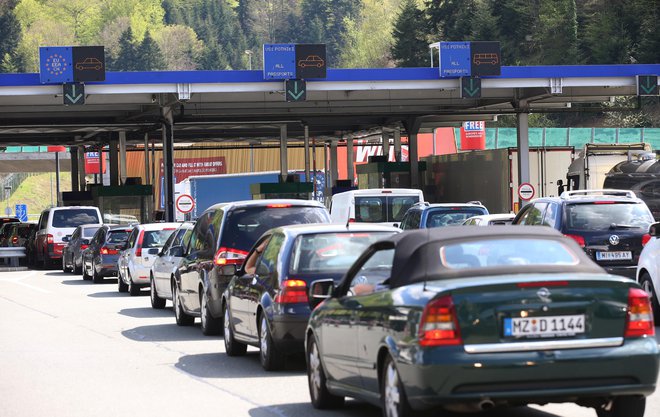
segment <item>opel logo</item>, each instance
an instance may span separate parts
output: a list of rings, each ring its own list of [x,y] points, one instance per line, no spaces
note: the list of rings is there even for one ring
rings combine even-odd
[[[550,298],[551,293],[550,292],[547,288],[543,287],[544,288],[540,288],[537,292],[537,296],[541,299],[541,301],[548,303],[551,301]]]
[[[618,245],[620,241],[619,237],[616,235],[611,235],[609,238],[609,243],[612,245]]]

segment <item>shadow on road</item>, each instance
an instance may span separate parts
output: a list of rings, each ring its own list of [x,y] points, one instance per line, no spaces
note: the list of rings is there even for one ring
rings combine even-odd
[[[150,307],[144,307],[140,308],[135,308],[123,309],[119,311],[119,314],[130,317],[139,318],[153,318],[174,317],[173,313],[172,308],[160,309],[154,309]]]
[[[127,338],[135,341],[146,342],[165,342],[215,340],[219,347],[222,345],[221,337],[206,336],[202,334],[199,326],[183,327],[176,325],[172,314],[172,324],[167,324],[149,325],[141,326],[122,331],[122,335]]]
[[[61,281],[62,284],[67,285],[90,285],[94,283],[90,280],[86,281],[81,278],[77,279],[67,280]]]
[[[253,408],[249,412],[250,417],[269,417],[287,415],[285,416],[328,417],[380,417],[382,414],[381,409],[366,403],[353,400],[348,400],[343,407],[335,410],[317,410],[309,403],[283,404]],[[480,417],[560,417],[555,414],[548,413],[528,407],[514,407],[497,409],[485,412],[473,413],[429,412],[421,413],[415,413],[416,416],[423,417],[467,417],[471,416]]]
[[[101,292],[89,294],[86,296],[93,298],[115,298],[124,297],[125,295],[115,290],[116,291],[105,292]]]
[[[244,357],[229,357],[223,352],[182,356],[175,366],[179,369],[184,371],[197,377],[206,378],[261,378],[291,376],[299,376],[305,372],[305,364],[303,359],[296,356],[292,356],[287,359],[286,365],[283,371],[271,372],[266,372],[260,364],[258,351],[249,351]]]

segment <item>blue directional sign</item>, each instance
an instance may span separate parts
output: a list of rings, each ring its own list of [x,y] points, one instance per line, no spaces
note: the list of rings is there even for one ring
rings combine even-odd
[[[18,219],[22,222],[27,222],[28,220],[27,204],[16,204],[15,207],[15,214]]]
[[[440,77],[458,77],[471,75],[470,42],[440,42],[440,48],[439,52],[440,58]]]
[[[72,82],[74,79],[73,60],[72,47],[40,47],[39,51],[40,59],[40,82],[44,84],[55,84]]]
[[[264,44],[263,48],[264,76],[265,79],[296,79],[296,44]]]

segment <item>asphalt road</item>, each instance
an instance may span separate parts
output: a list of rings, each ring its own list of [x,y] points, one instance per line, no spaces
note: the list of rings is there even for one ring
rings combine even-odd
[[[267,373],[261,369],[257,349],[251,349],[246,357],[230,358],[225,355],[222,337],[203,337],[198,324],[189,328],[178,327],[175,323],[170,303],[165,310],[152,310],[147,292],[137,298],[118,293],[116,280],[107,280],[105,284],[94,284],[77,276],[56,271],[25,271],[21,272],[0,272],[0,417],[35,417],[176,416],[185,417],[205,415],[225,416],[276,417],[319,416],[380,417],[380,409],[355,401],[349,401],[343,409],[336,411],[317,411],[310,404],[303,359],[289,361],[286,372]],[[540,407],[524,407],[478,414],[483,417],[569,417],[596,416],[594,410],[570,404],[557,404]],[[656,393],[647,400],[646,416],[660,416],[660,393]]]

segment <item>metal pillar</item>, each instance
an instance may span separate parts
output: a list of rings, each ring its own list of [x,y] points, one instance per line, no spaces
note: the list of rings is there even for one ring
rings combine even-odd
[[[78,160],[78,164],[79,186],[80,191],[87,191],[86,182],[85,156],[85,146],[80,146],[82,147],[78,147],[77,156]],[[99,163],[101,162],[99,158]]]
[[[420,175],[419,171],[418,150],[418,136],[417,131],[413,132],[410,132],[408,136],[409,161],[410,163],[410,174],[411,188],[420,188]]]
[[[165,214],[164,218],[166,222],[171,222],[175,221],[174,183],[174,134],[172,108],[168,107],[164,107],[161,109],[164,120],[162,131],[163,137],[163,158],[164,180],[163,182],[165,202],[164,201]]]
[[[401,162],[401,135],[400,128],[397,127],[394,131],[393,138],[394,145],[395,161],[396,162]]]
[[[390,137],[390,133],[388,132],[383,132],[381,136],[381,138],[383,154],[388,162],[389,162],[390,147],[390,140],[389,142]]]
[[[304,127],[304,154],[305,176],[305,182],[310,182],[310,161],[309,150],[310,152],[309,143],[309,129],[306,124]]]
[[[280,174],[282,181],[285,181],[288,174],[288,166],[287,143],[287,125],[280,125]]]
[[[55,152],[55,157],[56,179],[56,205],[57,207],[61,206],[60,187],[60,165],[59,156],[60,152],[58,151],[59,152]]]
[[[528,128],[528,121],[529,115],[527,112],[526,103],[522,100],[519,106],[524,111],[517,113],[516,121],[517,132],[518,160],[518,186],[523,183],[530,183],[529,143]]]
[[[80,166],[79,168],[78,147],[76,146],[69,147],[71,159],[71,190],[74,192],[79,192],[80,190],[79,172]]]
[[[148,135],[149,134],[145,133],[144,138],[144,155],[145,177],[145,184],[151,184],[150,171],[149,166],[150,168],[149,159],[149,140]]]
[[[118,139],[111,139],[109,143],[110,172],[110,186],[119,186],[119,164]]]
[[[126,131],[119,131],[119,157],[120,161],[119,168],[119,172],[120,184],[123,185],[125,184],[127,176],[126,151]]]
[[[334,187],[337,185],[338,175],[338,164],[337,143],[336,139],[330,142],[330,174],[331,178],[330,187]]]
[[[347,179],[351,181],[351,185],[355,184],[354,160],[354,144],[353,135],[349,134],[346,139],[347,143]]]

